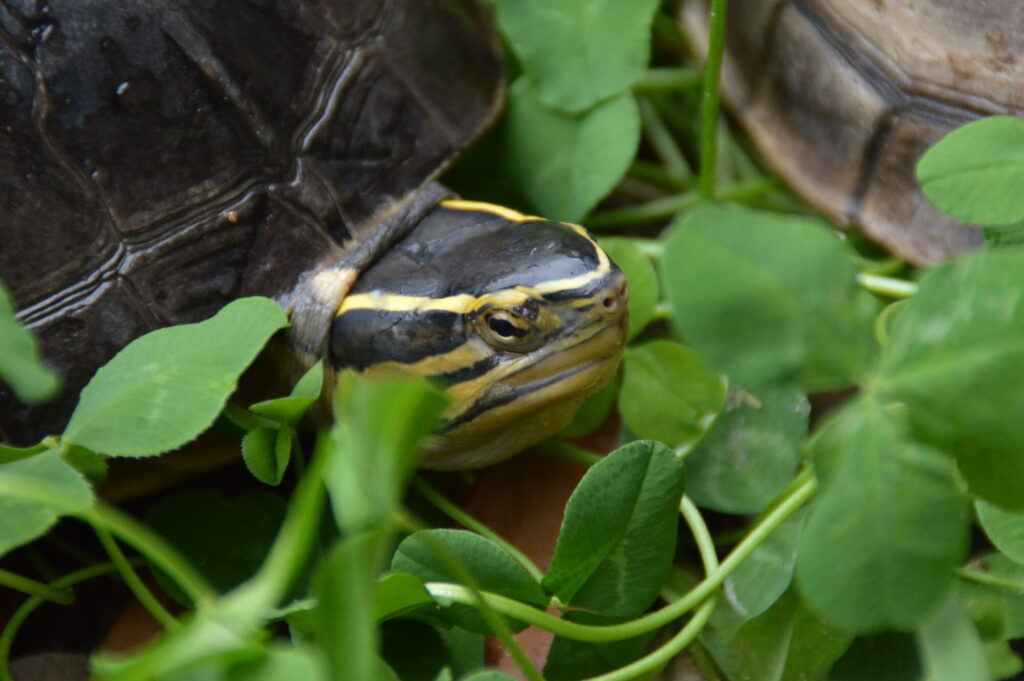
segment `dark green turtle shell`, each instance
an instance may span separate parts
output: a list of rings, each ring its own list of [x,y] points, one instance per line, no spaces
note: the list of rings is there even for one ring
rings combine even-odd
[[[728,4],[725,57],[723,67],[723,96],[764,157],[801,195],[840,225],[857,227],[872,239],[916,263],[931,263],[981,245],[980,231],[938,212],[920,192],[913,173],[917,161],[928,147],[952,129],[983,115],[1024,115],[1024,3],[1017,0],[732,0]],[[684,0],[682,22],[697,54],[707,52],[708,0]]]
[[[205,319],[231,299],[247,295],[283,296],[294,288],[301,275],[366,239],[384,218],[401,210],[494,118],[503,88],[500,47],[485,12],[472,0],[99,0],[0,0],[0,278],[12,293],[20,318],[39,336],[44,357],[62,373],[67,388],[56,402],[28,410],[6,389],[0,390],[0,434],[13,442],[27,442],[62,428],[80,389],[96,369],[132,339],[159,326]]]

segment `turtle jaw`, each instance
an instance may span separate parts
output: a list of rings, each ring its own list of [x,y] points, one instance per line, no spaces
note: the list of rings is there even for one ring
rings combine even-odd
[[[486,466],[508,458],[564,429],[584,400],[608,384],[617,369],[624,350],[628,323],[624,299],[620,308],[610,313],[606,311],[582,313],[588,320],[565,335],[565,341],[541,349],[503,368],[502,374],[477,395],[469,399],[454,386],[448,390],[454,404],[447,414],[448,422],[440,433],[425,440],[421,468],[453,470]]]

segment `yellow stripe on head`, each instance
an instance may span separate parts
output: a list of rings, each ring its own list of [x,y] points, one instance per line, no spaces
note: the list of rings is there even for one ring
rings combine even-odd
[[[547,221],[546,219],[538,216],[526,215],[508,207],[486,202],[457,199],[449,199],[441,202],[441,207],[457,210],[484,212],[496,215],[514,223],[542,221]]]

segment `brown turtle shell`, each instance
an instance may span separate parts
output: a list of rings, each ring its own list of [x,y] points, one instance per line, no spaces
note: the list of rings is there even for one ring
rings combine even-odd
[[[942,215],[920,192],[913,173],[917,161],[927,148],[952,129],[981,116],[1003,114],[1024,115],[1024,4],[1018,0],[729,0],[722,86],[724,99],[770,165],[808,201],[840,225],[858,227],[870,238],[915,263],[933,263],[982,244],[980,230]],[[708,0],[684,0],[681,21],[697,54],[707,51]]]
[[[132,339],[156,327],[206,318],[231,299],[247,295],[279,296],[293,289],[300,276],[366,239],[386,217],[403,209],[495,116],[503,86],[500,45],[484,10],[471,0],[0,0],[0,278],[11,292],[20,317],[40,338],[43,356],[62,373],[67,388],[55,402],[29,410],[0,385],[0,435],[21,443],[61,429],[80,389],[95,370]]]

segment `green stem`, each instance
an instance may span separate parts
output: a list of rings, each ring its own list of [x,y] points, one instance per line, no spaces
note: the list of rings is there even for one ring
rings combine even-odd
[[[712,596],[700,606],[691,619],[679,632],[663,645],[651,653],[625,666],[603,675],[592,677],[585,681],[631,681],[662,668],[666,665],[685,648],[693,642],[706,625],[716,604],[716,599]]]
[[[668,189],[678,191],[685,191],[691,187],[691,182],[672,175],[665,171],[660,165],[642,160],[634,160],[629,169],[627,175],[634,178]]]
[[[587,226],[596,230],[644,222],[649,222],[666,219],[698,203],[701,198],[696,191],[689,191],[645,203],[616,210],[597,212],[587,217],[585,221]],[[777,185],[772,178],[759,177],[754,179],[734,184],[722,189],[718,193],[718,198],[723,201],[748,201],[769,191]]]
[[[159,601],[145,585],[135,571],[122,551],[108,531],[102,526],[94,524],[93,528],[100,542],[116,566],[126,584],[140,603],[161,625],[164,629],[169,630],[176,628],[179,624],[175,618]]]
[[[540,445],[545,452],[559,458],[576,463],[585,467],[589,467],[599,462],[603,457],[599,455],[574,446],[560,440],[551,439],[544,442]]]
[[[665,245],[664,241],[653,239],[638,239],[633,239],[633,244],[648,258],[656,262],[660,261],[663,257],[664,253]]]
[[[291,500],[287,514],[267,557],[254,577],[227,596],[233,602],[245,601],[246,607],[261,611],[268,611],[277,605],[305,563],[321,522],[325,493],[323,478],[331,442],[329,431],[324,429],[319,434],[308,469],[302,478]]]
[[[663,667],[683,649],[692,642],[707,623],[715,604],[715,595],[703,603],[690,621],[674,636],[662,646],[630,664],[605,674],[593,677],[587,681],[629,681]],[[684,497],[680,505],[680,511],[690,528],[699,551],[707,574],[711,574],[719,567],[711,535],[698,509],[689,499]]]
[[[663,164],[667,173],[680,180],[685,180],[693,175],[685,158],[671,133],[661,119],[655,107],[649,100],[641,98],[638,102],[642,126],[645,136],[656,154]]]
[[[965,568],[959,568],[953,573],[959,578],[979,583],[1020,593],[1024,593],[1024,583],[1019,580],[1003,577],[982,571]]]
[[[468,529],[489,539],[499,546],[515,559],[535,580],[540,581],[545,577],[543,571],[525,554],[497,533],[463,510],[446,498],[421,477],[417,477],[412,485],[431,503],[450,518]]]
[[[880,296],[898,299],[908,298],[915,294],[920,286],[915,282],[881,275],[866,273],[857,273],[856,278],[858,283],[868,291]]]
[[[701,83],[703,75],[700,69],[684,67],[664,67],[660,68],[651,68],[648,72],[633,84],[634,91],[640,92],[686,89],[696,86]]]
[[[229,401],[226,405],[222,413],[223,418],[241,430],[247,432],[255,429],[259,427],[276,427],[280,425],[274,421],[256,414],[241,406]]]
[[[690,529],[702,560],[706,576],[709,577],[720,567],[713,539],[698,509],[691,499],[684,496],[681,501],[680,508],[680,513],[686,521]]]
[[[48,585],[16,574],[0,568],[0,586],[6,587],[46,601],[50,601],[62,605],[68,605],[74,602],[75,597],[72,591],[57,589]]]
[[[673,311],[671,303],[664,301],[659,301],[656,305],[652,321],[661,321],[669,319],[673,316]]]
[[[174,547],[147,527],[116,508],[102,504],[98,504],[92,508],[80,514],[81,518],[94,526],[101,526],[144,555],[171,578],[199,608],[210,605],[217,596],[217,592],[200,572]]]
[[[818,486],[815,478],[807,477],[771,510],[761,520],[714,571],[683,597],[667,606],[635,620],[619,624],[598,626],[581,624],[560,619],[515,600],[491,593],[481,592],[480,595],[487,604],[498,612],[570,639],[592,642],[610,642],[635,637],[659,628],[674,621],[710,597],[770,534],[813,496]],[[472,605],[477,602],[471,590],[461,585],[431,582],[426,585],[429,592],[436,598]]]
[[[666,219],[696,204],[700,198],[696,191],[687,191],[679,194],[616,210],[602,211],[593,214],[585,219],[586,226],[595,230],[645,222],[651,222]]]
[[[701,198],[706,199],[714,198],[715,167],[717,150],[717,132],[719,113],[720,72],[724,47],[724,34],[727,5],[726,0],[711,0],[708,52],[704,68],[704,84],[701,103],[700,175],[698,185]]]
[[[504,648],[513,659],[528,681],[545,681],[542,676],[516,640],[496,608],[492,607],[489,597],[495,595],[482,592],[476,579],[462,563],[443,546],[426,533],[423,537],[435,554],[441,557],[457,578],[467,586],[457,585],[467,596],[466,604],[477,608],[495,636],[500,640]],[[413,527],[417,524],[413,521]]]
[[[0,633],[0,681],[15,681],[9,669],[9,659],[11,647],[17,632],[31,613],[48,600],[38,596],[32,596],[21,604],[10,617]],[[49,586],[54,589],[63,591],[81,582],[100,576],[117,572],[117,567],[113,562],[90,566],[69,574],[52,582]],[[137,564],[142,564],[141,559]]]

